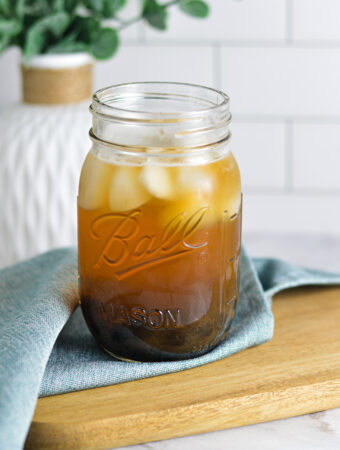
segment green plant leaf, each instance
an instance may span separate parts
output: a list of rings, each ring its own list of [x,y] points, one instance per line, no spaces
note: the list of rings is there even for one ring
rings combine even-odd
[[[8,35],[1,35],[0,33],[0,53],[7,48],[10,43],[10,39]]]
[[[67,36],[63,39],[54,45],[49,47],[46,52],[47,53],[53,54],[82,52],[84,52],[88,51],[88,45],[83,42],[79,41],[76,41],[76,35],[75,33],[71,33],[71,34]]]
[[[19,34],[22,28],[21,22],[15,19],[6,19],[2,17],[0,17],[0,33],[2,34],[10,37]]]
[[[79,0],[64,0],[65,8],[66,11],[70,13],[73,13],[79,2]]]
[[[103,10],[102,11],[103,17],[107,18],[111,18],[115,17],[117,12],[126,5],[126,0],[104,0]]]
[[[75,42],[77,38],[77,33],[74,31],[65,36],[56,43],[55,45],[61,45],[65,43]]]
[[[191,16],[198,18],[206,18],[209,14],[209,5],[205,2],[201,0],[182,0],[179,4],[179,8],[185,13]]]
[[[107,59],[113,56],[113,55],[117,50],[119,44],[119,40],[117,31],[111,28],[101,28],[98,32],[89,46],[89,50],[93,57],[100,60]]]
[[[61,37],[68,26],[70,22],[70,16],[65,12],[58,12],[49,15],[43,18],[36,21],[32,27],[33,27],[42,31],[49,31],[56,37]]]
[[[10,14],[10,0],[0,0],[0,13],[6,15],[6,16]]]
[[[165,6],[161,5],[155,0],[144,0],[144,3],[142,11],[142,15],[145,20],[149,23],[149,25],[159,30],[165,30],[166,26],[167,12]]]
[[[24,56],[26,61],[27,61],[33,56],[37,54],[41,53],[42,50],[46,42],[46,34],[38,29],[30,29],[27,34],[24,47]]]
[[[63,0],[53,0],[53,4],[52,6],[54,11],[58,12],[60,11],[64,11],[65,7],[65,1]]]
[[[55,54],[73,53],[84,52],[88,52],[88,47],[85,43],[78,41],[79,42],[68,43],[70,44],[58,45],[50,48],[46,53]]]
[[[25,12],[25,6],[26,0],[16,0],[15,7],[15,12],[16,16],[20,19],[23,19]]]
[[[74,30],[77,34],[79,40],[88,44],[90,44],[97,35],[100,29],[100,21],[93,17],[84,17],[78,16],[75,21]]]
[[[60,38],[68,26],[70,21],[69,15],[65,12],[57,12],[44,17],[38,20],[31,25],[27,32],[24,48],[24,55],[26,60],[35,55],[41,53],[47,43],[48,33],[49,32],[56,38]]]
[[[104,0],[84,0],[84,6],[88,9],[97,13],[102,13],[104,6]]]
[[[31,0],[30,1],[26,1],[25,8],[25,15],[34,16],[36,20],[42,17],[51,13],[50,5],[48,4],[46,0],[33,1]]]

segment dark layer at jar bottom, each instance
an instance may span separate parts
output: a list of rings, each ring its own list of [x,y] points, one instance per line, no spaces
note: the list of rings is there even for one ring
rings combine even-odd
[[[140,326],[127,326],[121,323],[111,323],[100,316],[97,301],[89,298],[82,298],[81,303],[84,316],[88,326],[100,346],[111,355],[119,359],[125,360],[145,362],[170,361],[188,359],[200,356],[212,350],[224,340],[230,328],[235,311],[236,301],[230,303],[230,311],[222,318],[205,316],[192,324],[176,328],[164,329],[150,329]]]

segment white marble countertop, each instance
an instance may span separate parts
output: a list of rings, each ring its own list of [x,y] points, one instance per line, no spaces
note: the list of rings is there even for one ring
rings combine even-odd
[[[130,450],[219,450],[225,449],[238,450],[287,450],[340,450],[340,408],[312,414],[220,431],[173,439],[127,447]],[[280,235],[245,235],[244,241],[249,254],[253,256],[276,257],[294,263],[321,269],[340,272],[340,237],[320,236],[315,237],[299,235],[286,236]]]

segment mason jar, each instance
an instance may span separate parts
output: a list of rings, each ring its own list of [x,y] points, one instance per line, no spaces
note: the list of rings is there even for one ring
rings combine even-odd
[[[90,135],[93,145],[84,162],[79,183],[78,209],[79,269],[80,298],[83,314],[90,330],[101,347],[116,358],[131,361],[161,361],[185,359],[199,356],[216,347],[227,335],[233,319],[238,298],[241,233],[241,185],[238,165],[229,147],[230,137],[229,124],[231,119],[228,96],[222,92],[211,88],[181,83],[148,82],[123,84],[101,89],[95,93],[90,110],[94,119]]]

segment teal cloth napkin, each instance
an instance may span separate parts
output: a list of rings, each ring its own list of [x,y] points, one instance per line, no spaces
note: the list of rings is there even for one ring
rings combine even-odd
[[[272,259],[256,259],[251,261],[243,249],[241,263],[240,296],[236,314],[231,330],[226,340],[210,353],[191,360],[155,363],[133,363],[121,362],[110,357],[97,346],[86,326],[79,308],[72,314],[77,305],[77,257],[75,249],[60,249],[45,254],[0,271],[0,449],[22,449],[38,397],[114,384],[188,369],[226,357],[247,348],[270,340],[273,334],[274,321],[271,311],[271,297],[282,289],[304,285],[323,285],[340,284],[340,275],[305,269]]]

